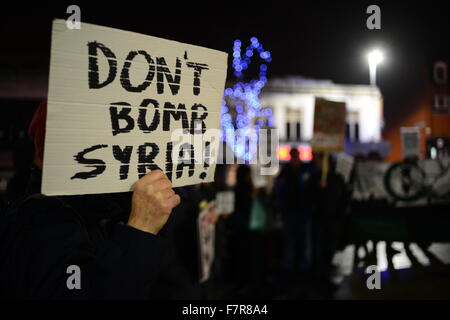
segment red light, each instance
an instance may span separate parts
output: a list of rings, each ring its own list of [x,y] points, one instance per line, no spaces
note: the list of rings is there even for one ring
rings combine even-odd
[[[299,153],[299,157],[301,161],[311,161],[313,158],[312,152],[312,148],[309,146],[299,146],[298,149]]]
[[[301,161],[311,161],[313,158],[312,150],[311,146],[303,145],[298,147],[299,157]],[[278,159],[281,161],[289,161],[291,157],[290,154],[291,147],[288,145],[283,145],[278,147]]]

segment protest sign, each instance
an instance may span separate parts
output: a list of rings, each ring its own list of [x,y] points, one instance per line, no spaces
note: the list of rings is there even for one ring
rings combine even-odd
[[[134,182],[151,170],[160,169],[167,174],[174,187],[203,182],[213,181],[219,140],[220,110],[226,75],[227,54],[219,51],[111,28],[82,23],[80,29],[67,29],[65,20],[53,20],[51,55],[42,191],[46,195],[86,194],[130,191]]]
[[[342,151],[344,148],[346,108],[345,103],[341,102],[330,101],[322,98],[316,98],[315,102],[314,117],[314,124],[313,137],[311,142],[312,148],[314,152],[324,152],[322,167],[321,182],[322,187],[326,187],[326,179],[328,172],[329,153],[335,151]]]
[[[347,184],[350,180],[351,175],[353,168],[354,162],[354,158],[350,155],[347,154],[343,152],[341,152],[337,155],[336,162],[336,172],[341,175]]]
[[[209,279],[211,267],[214,259],[215,251],[215,223],[212,222],[212,217],[215,213],[215,202],[213,201],[206,205],[200,213],[198,217],[197,223],[198,227],[198,234],[200,253],[200,282],[203,282]]]
[[[404,158],[413,157],[420,157],[420,127],[401,127],[400,129],[402,145],[403,156]]]
[[[326,100],[321,98],[316,98],[315,102],[314,119],[314,129],[312,141],[312,147],[315,152],[325,151],[329,152],[336,151],[341,151],[344,149],[345,129],[345,124],[346,110],[345,103]]]
[[[234,191],[220,191],[222,192],[217,192],[216,197],[216,210],[217,214],[230,214],[234,212],[234,203],[235,199],[234,195]]]

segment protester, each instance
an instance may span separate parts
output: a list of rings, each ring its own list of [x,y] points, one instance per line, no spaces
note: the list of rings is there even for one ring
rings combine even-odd
[[[250,248],[250,266],[252,271],[249,276],[250,288],[254,297],[264,297],[263,292],[266,273],[268,269],[267,262],[267,253],[268,249],[267,240],[268,216],[267,212],[268,202],[268,197],[264,188],[255,188],[253,192],[250,216],[249,232]]]
[[[292,148],[290,152],[290,161],[282,169],[275,182],[275,187],[277,206],[281,214],[283,224],[284,244],[284,256],[283,258],[285,270],[290,273],[306,272],[310,270],[311,264],[311,217],[312,213],[311,180],[314,168],[301,162],[299,157],[299,153],[296,148]]]
[[[180,197],[176,195],[167,176],[161,171],[157,170],[150,172],[134,184],[130,200],[130,194],[106,195],[93,195],[50,197],[40,194],[40,178],[42,169],[45,127],[46,103],[40,105],[33,119],[30,132],[34,137],[34,166],[27,190],[23,196],[9,207],[6,213],[2,215],[0,226],[0,298],[50,299],[142,299],[158,296],[152,289],[167,258],[167,242],[157,234],[167,221],[173,208],[180,204]],[[79,268],[79,286],[70,272]],[[128,206],[123,206],[114,198],[129,198]]]
[[[253,185],[251,175],[250,167],[246,165],[239,165],[236,176],[234,213],[227,219],[227,225],[230,231],[230,237],[229,241],[230,245],[231,261],[231,279],[236,284],[237,290],[241,290],[248,284],[249,276],[251,271],[249,266],[250,256],[250,252],[249,239],[250,235],[249,230],[250,214],[252,203]]]
[[[7,203],[11,203],[15,201],[19,198],[25,193],[30,176],[30,171],[32,166],[33,160],[33,147],[30,141],[26,140],[22,143],[18,144],[15,148],[13,152],[14,174],[12,178],[8,182],[6,191],[6,195]]]
[[[171,263],[164,274],[166,281],[160,281],[161,286],[160,290],[164,292],[164,298],[189,299],[198,299],[207,298],[211,295],[209,291],[209,287],[200,283],[201,274],[200,273],[201,267],[200,263],[198,219],[199,214],[204,205],[214,199],[215,194],[212,184],[202,183],[203,184],[185,186],[177,189],[182,201],[180,205],[174,209],[168,222],[161,231],[161,233],[169,243],[172,256]],[[217,221],[210,221],[214,224]]]
[[[313,257],[315,282],[320,294],[327,298],[331,298],[331,294],[334,286],[331,279],[333,269],[332,260],[337,249],[343,227],[344,220],[349,200],[349,193],[346,185],[341,175],[337,174],[335,170],[335,162],[331,155],[328,159],[328,170],[324,184],[322,184],[322,169],[316,171],[312,179],[314,186],[313,196],[314,202],[313,224],[314,252]],[[323,154],[315,154],[314,158],[316,167],[322,167],[323,158]]]

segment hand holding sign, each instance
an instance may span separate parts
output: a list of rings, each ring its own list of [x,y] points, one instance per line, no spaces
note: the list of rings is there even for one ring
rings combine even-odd
[[[134,186],[132,201],[132,208],[129,219],[128,224],[129,225],[143,231],[148,232],[153,234],[157,234],[167,221],[173,208],[177,206],[180,202],[180,197],[176,195],[172,188],[172,184],[165,174],[161,170],[156,170],[150,172],[138,181]]]

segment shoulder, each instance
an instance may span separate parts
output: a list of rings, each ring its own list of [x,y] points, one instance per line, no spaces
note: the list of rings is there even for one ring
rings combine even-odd
[[[47,226],[66,224],[81,226],[83,223],[82,219],[72,207],[59,198],[40,195],[36,195],[23,200],[13,206],[6,215],[9,215],[7,223],[11,224],[17,227],[21,225],[25,225],[29,228]]]

